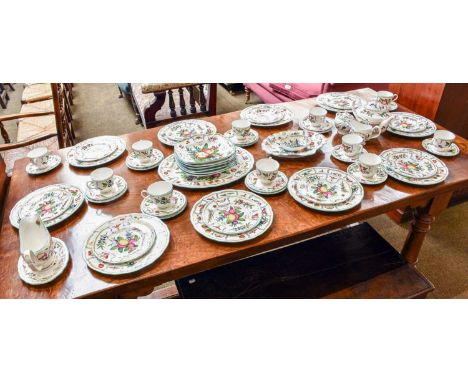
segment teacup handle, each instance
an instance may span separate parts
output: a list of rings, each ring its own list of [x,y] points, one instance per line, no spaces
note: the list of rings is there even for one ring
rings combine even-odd
[[[379,136],[380,136],[380,135],[382,131],[380,126],[374,126],[372,130],[372,132],[371,139],[375,138]]]
[[[398,98],[398,94],[394,94],[393,98],[392,99],[394,103]]]
[[[34,265],[33,256],[34,256],[31,250],[28,250],[21,252],[21,254],[24,260],[31,269],[32,270],[36,272],[41,271]]]
[[[149,195],[147,191],[146,190],[142,190],[144,191],[141,191],[141,195],[144,199],[145,198]]]

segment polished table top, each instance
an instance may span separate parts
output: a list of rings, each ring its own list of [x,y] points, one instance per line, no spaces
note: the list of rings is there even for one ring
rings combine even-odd
[[[0,297],[49,298],[98,297],[117,296],[138,288],[142,288],[172,280],[205,270],[242,258],[296,242],[333,229],[420,201],[427,200],[434,196],[468,186],[468,141],[457,136],[456,142],[461,150],[460,155],[452,158],[441,158],[450,170],[448,178],[442,184],[426,187],[411,186],[389,178],[384,184],[376,186],[364,186],[365,195],[361,205],[347,212],[334,214],[317,212],[304,207],[294,201],[287,191],[277,195],[265,197],[272,207],[275,214],[273,225],[266,234],[249,242],[228,245],[214,242],[200,236],[192,227],[189,217],[192,205],[203,196],[220,188],[201,190],[180,189],[187,197],[189,205],[181,215],[167,221],[171,236],[169,247],[157,262],[136,274],[118,277],[111,277],[99,274],[89,269],[82,258],[83,245],[94,228],[116,215],[139,211],[141,200],[140,192],[153,182],[160,179],[156,170],[137,172],[128,169],[125,164],[126,153],[108,165],[116,174],[124,177],[128,181],[129,190],[121,199],[107,205],[85,204],[76,214],[60,225],[51,229],[51,234],[64,240],[68,246],[71,256],[70,262],[64,274],[49,285],[41,287],[31,287],[21,281],[17,272],[17,262],[19,255],[18,231],[9,224],[8,214],[17,201],[32,191],[53,183],[67,183],[79,186],[84,189],[91,169],[81,169],[70,167],[65,160],[67,149],[59,151],[64,163],[48,174],[34,177],[24,172],[28,159],[23,159],[16,162],[10,185],[0,237]],[[327,144],[313,156],[301,159],[280,159],[281,170],[289,176],[301,169],[314,166],[328,166],[346,171],[348,164],[340,162],[330,156],[332,147],[341,142],[341,136],[335,132],[327,134]],[[257,160],[267,155],[261,150],[261,141],[270,134],[289,129],[315,105],[314,98],[286,104],[296,113],[294,123],[276,128],[256,128],[260,135],[260,141],[255,145],[247,148]],[[381,136],[368,142],[366,148],[369,152],[378,153],[386,149],[396,147],[411,147],[423,150],[420,139],[406,139],[387,132]],[[173,153],[173,149],[160,143],[156,136],[158,128],[122,135],[129,149],[136,140],[149,139],[167,156]],[[232,121],[239,118],[239,111],[226,114],[203,118],[214,123],[221,134],[229,129]],[[247,189],[242,180],[222,188]],[[368,88],[354,92],[366,98],[374,94]]]

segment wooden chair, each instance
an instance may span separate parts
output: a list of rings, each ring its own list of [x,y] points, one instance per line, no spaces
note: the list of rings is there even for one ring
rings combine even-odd
[[[2,157],[0,155],[0,227],[1,229],[3,219],[4,207],[5,207],[4,203],[5,203],[8,191],[9,184],[10,178],[7,176],[6,171],[6,166],[4,161]]]
[[[52,98],[52,92],[51,87],[49,83],[34,83],[30,84],[26,84],[21,99],[21,103],[27,103],[40,101]]]

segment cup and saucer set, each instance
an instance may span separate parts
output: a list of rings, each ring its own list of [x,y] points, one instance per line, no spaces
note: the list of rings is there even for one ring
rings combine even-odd
[[[51,236],[47,228],[39,215],[29,215],[22,218],[19,224],[20,256],[18,262],[18,273],[21,279],[26,283],[32,285],[39,285],[46,284],[54,280],[64,272],[69,260],[69,252],[65,243],[61,240]]]
[[[268,195],[272,195],[280,193],[287,189],[288,177],[283,172],[279,171],[279,162],[271,158],[265,158],[257,161],[256,164],[256,170],[252,171],[246,176],[245,181],[246,187],[257,194]]]
[[[436,155],[450,157],[458,155],[460,151],[459,147],[454,143],[455,138],[455,134],[447,130],[437,130],[434,134],[433,138],[429,138],[422,141],[423,147],[429,152]]]
[[[164,181],[159,181],[151,184],[147,189],[142,191],[140,196],[144,197],[140,207],[142,213],[163,219],[168,219],[176,216],[183,212],[187,205],[187,200],[185,196],[177,190],[173,190],[173,186],[170,182]]]
[[[395,111],[398,107],[396,100],[398,99],[398,95],[388,91],[378,91],[375,98],[366,103],[365,107],[369,110],[376,111],[383,111],[381,112],[390,111]]]
[[[357,180],[362,184],[369,185],[377,185],[382,183],[387,180],[388,176],[382,163],[382,159],[379,155],[371,153],[362,153],[359,157],[357,162],[351,164],[347,169],[347,173],[353,177]]]
[[[353,163],[357,161],[360,155],[367,153],[363,146],[364,142],[364,138],[360,134],[353,133],[347,134],[342,136],[342,144],[333,147],[331,154],[334,158],[340,161],[347,163]]]
[[[314,107],[309,111],[309,115],[302,119],[299,123],[299,127],[304,130],[320,133],[327,133],[331,131],[334,125],[333,119],[327,117],[327,109],[320,107]]]
[[[111,168],[104,167],[94,170],[90,175],[91,180],[86,183],[86,188],[85,197],[90,202],[99,204],[102,203],[109,203],[121,197],[127,190],[127,183],[123,177],[114,174],[113,170]]]
[[[231,129],[224,133],[224,137],[231,141],[235,145],[241,147],[246,147],[254,145],[259,139],[259,134],[255,130],[251,129],[251,125],[250,121],[243,119],[238,120],[234,120],[231,125]]]
[[[126,160],[126,164],[129,169],[137,171],[145,171],[150,170],[156,168],[160,164],[164,157],[163,153],[159,150],[153,147],[152,141],[148,140],[141,140],[132,144],[132,149],[131,153],[127,156]]]
[[[378,91],[375,99],[363,105],[357,107],[353,109],[353,113],[357,119],[361,122],[367,123],[373,125],[378,125],[392,116],[389,112],[393,110],[397,107],[396,101],[398,97],[398,95],[388,91]]]
[[[57,154],[51,154],[46,147],[38,147],[28,152],[27,156],[30,160],[26,167],[26,172],[31,175],[37,175],[49,172],[59,166],[61,162],[61,157]]]

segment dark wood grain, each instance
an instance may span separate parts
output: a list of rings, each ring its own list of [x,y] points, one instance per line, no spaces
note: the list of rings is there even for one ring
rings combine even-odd
[[[35,177],[29,176],[24,170],[28,160],[20,160],[16,162],[6,203],[6,211],[1,230],[0,255],[0,297],[49,298],[94,297],[111,297],[123,295],[137,289],[153,286],[286,245],[396,209],[410,205],[415,207],[427,205],[435,197],[468,185],[468,142],[462,138],[457,137],[456,141],[462,152],[458,157],[441,159],[447,164],[450,173],[444,184],[428,187],[410,186],[389,178],[385,184],[378,186],[365,186],[365,195],[361,205],[348,212],[334,214],[317,212],[306,208],[295,202],[287,192],[267,198],[275,214],[275,220],[270,230],[259,238],[242,244],[230,245],[213,242],[198,235],[191,225],[189,219],[190,210],[196,201],[214,190],[181,190],[187,197],[189,205],[183,213],[167,222],[171,235],[170,244],[164,255],[154,264],[134,275],[119,277],[103,276],[88,269],[81,254],[84,242],[94,228],[116,215],[139,211],[141,200],[140,192],[151,183],[160,179],[155,170],[140,173],[129,170],[125,165],[126,153],[109,165],[115,173],[124,177],[129,185],[129,191],[120,200],[108,205],[95,205],[91,203],[84,205],[79,212],[61,225],[51,230],[51,234],[66,241],[71,254],[71,261],[63,275],[48,287],[35,288],[23,284],[19,278],[16,270],[19,244],[17,231],[8,223],[8,213],[17,201],[35,189],[55,183],[70,183],[84,188],[91,170],[73,168],[68,165],[65,158],[66,149],[60,151],[64,164],[47,175]],[[333,146],[341,142],[341,136],[333,132],[322,150],[312,157],[293,160],[281,160],[281,170],[289,176],[300,169],[313,166],[327,166],[346,170],[347,165],[329,157]],[[380,137],[367,143],[367,150],[374,153],[393,147],[411,147],[422,149],[421,140],[410,140],[385,133]],[[173,149],[160,143],[156,137],[157,129],[134,132],[123,136],[128,148],[139,139],[150,139],[166,156],[172,154]],[[249,150],[257,160],[266,156],[261,149],[261,140],[269,135],[293,127],[293,123],[277,128],[256,128],[262,139]],[[226,131],[233,120],[239,118],[239,111],[227,114],[203,118],[214,123],[220,132]],[[289,104],[297,118],[307,115],[309,108],[316,104],[314,99],[293,102]],[[224,188],[246,189],[243,180]],[[363,90],[354,92],[369,98],[372,94],[368,91]]]

